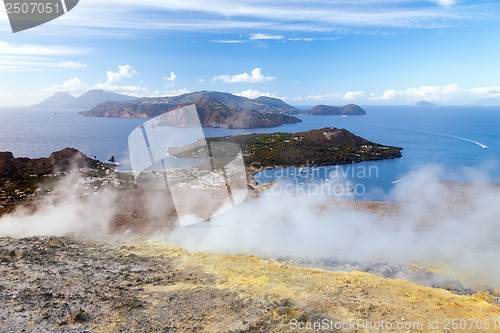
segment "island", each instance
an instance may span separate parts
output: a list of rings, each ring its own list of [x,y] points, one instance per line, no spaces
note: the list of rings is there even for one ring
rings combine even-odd
[[[77,98],[65,92],[59,92],[45,100],[31,107],[36,108],[55,108],[78,109],[90,109],[95,107],[100,104],[112,101],[117,102],[124,102],[134,100],[137,98],[129,96],[105,91],[98,89],[88,91],[79,97]]]
[[[429,108],[430,107],[436,107],[439,105],[426,101],[423,100],[418,102],[417,101],[416,106],[421,107]]]
[[[366,115],[366,111],[359,106],[354,104],[350,104],[342,107],[329,106],[325,105],[318,105],[311,109],[305,111],[304,114],[315,115]]]
[[[375,143],[355,135],[345,129],[338,129],[334,127],[325,128],[296,133],[251,134],[225,137],[207,138],[206,142],[210,145],[215,142],[225,142],[240,145],[246,167],[262,168],[271,167],[314,166],[319,166],[354,163],[377,160],[392,159],[401,157],[402,148],[383,145]],[[201,154],[204,145],[195,142],[192,149],[185,147],[170,150],[173,156],[180,158],[189,158]],[[211,145],[215,147],[223,147],[226,145]],[[224,156],[225,154],[219,152],[216,156]],[[230,154],[226,154],[230,160]]]
[[[222,127],[234,129],[242,129],[261,128],[276,127],[286,124],[301,123],[300,119],[294,116],[278,113],[262,112],[252,109],[240,109],[226,105],[212,97],[201,97],[194,100],[179,105],[167,103],[139,103],[135,102],[121,103],[105,103],[83,114],[87,116],[114,117],[133,117],[152,118],[188,105],[195,104],[197,109],[202,127]]]
[[[203,92],[190,93],[182,95],[169,97],[147,98],[119,102],[113,101],[104,102],[87,111],[81,112],[85,116],[101,117],[152,118],[184,106],[195,104],[198,110],[202,126],[211,127],[222,127],[238,129],[263,128],[274,127],[301,122],[297,115],[363,115],[367,114],[362,108],[354,104],[339,107],[320,105],[308,110],[301,110],[286,103],[280,99],[262,96],[254,99],[247,98],[227,93],[212,91],[201,91]]]

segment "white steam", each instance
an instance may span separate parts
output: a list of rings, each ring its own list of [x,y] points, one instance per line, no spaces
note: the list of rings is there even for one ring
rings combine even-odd
[[[249,200],[228,212],[213,218],[210,222],[166,232],[161,236],[190,250],[232,254],[239,253],[288,258],[333,258],[350,262],[368,262],[382,260],[399,264],[414,263],[442,268],[457,278],[470,283],[500,286],[500,269],[497,264],[500,253],[500,187],[488,183],[487,171],[475,169],[464,172],[462,179],[477,182],[464,184],[438,182],[448,175],[439,167],[426,167],[409,175],[395,186],[394,193],[400,200],[392,205],[386,204],[386,209],[374,212],[367,209],[351,209],[352,203],[327,197],[272,195],[270,191],[258,198]],[[76,175],[67,177],[53,193],[37,205],[37,209],[22,207],[0,219],[0,236],[21,237],[39,235],[63,235],[71,232],[82,234],[110,232],[113,220],[118,216],[133,215],[129,210],[132,202],[138,202],[131,191],[119,194],[112,191],[105,191],[82,198],[75,196],[75,185],[82,181]],[[155,193],[145,193],[139,203],[145,214],[139,223],[147,222],[155,230],[164,229],[168,219],[176,218],[168,198]],[[128,200],[117,199],[119,195],[131,196]]]
[[[82,186],[82,178],[76,173],[72,173],[63,179],[50,195],[45,196],[40,202],[35,203],[31,206],[18,206],[12,214],[4,215],[0,220],[0,236],[23,237],[39,235],[51,235],[60,236],[69,233],[107,233],[112,219],[116,212],[115,193],[106,191],[83,198],[76,196],[77,189]],[[34,214],[33,209],[36,209]]]
[[[168,239],[190,250],[224,253],[250,253],[267,257],[304,258],[334,258],[351,262],[366,262],[380,260],[401,264],[415,263],[438,267],[469,283],[500,286],[500,269],[496,263],[500,255],[500,189],[493,185],[481,184],[453,184],[436,181],[442,178],[444,170],[436,167],[427,167],[409,175],[406,180],[398,184],[394,190],[400,199],[397,205],[398,213],[375,213],[365,210],[343,209],[345,202],[336,202],[329,198],[319,198],[312,200],[299,196],[281,196],[265,195],[214,219],[205,227],[178,229],[168,235]],[[468,173],[464,177],[469,180],[473,176],[477,181],[477,170],[475,175]]]

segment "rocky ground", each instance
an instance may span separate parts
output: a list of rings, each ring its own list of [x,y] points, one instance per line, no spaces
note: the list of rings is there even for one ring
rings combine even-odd
[[[466,318],[495,321],[500,320],[500,307],[491,296],[483,293],[478,294],[458,295],[442,289],[425,287],[405,281],[393,280],[362,272],[334,272],[297,266],[284,262],[266,260],[250,256],[228,256],[189,252],[165,243],[149,241],[140,237],[115,235],[94,239],[79,236],[26,238],[22,239],[0,238],[0,331],[5,332],[282,332],[295,331],[295,327],[325,320],[331,323],[347,323],[354,320],[393,323],[423,323],[421,327],[397,331],[405,332],[430,331],[428,321]],[[366,324],[341,330],[345,332],[371,332]],[[482,330],[468,329],[463,332],[486,332]],[[334,324],[323,331],[336,331]],[[492,327],[489,331],[500,331]]]

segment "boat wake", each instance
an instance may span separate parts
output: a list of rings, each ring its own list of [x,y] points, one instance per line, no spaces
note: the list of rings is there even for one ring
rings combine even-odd
[[[420,130],[414,130],[416,131],[440,136],[452,138],[475,144],[483,148],[484,149],[488,149],[488,146],[484,145],[484,144],[477,141],[472,140],[465,138],[457,136],[440,133],[428,131]]]
[[[404,178],[391,182],[391,184],[396,184],[403,181],[407,179],[409,177],[404,177]]]

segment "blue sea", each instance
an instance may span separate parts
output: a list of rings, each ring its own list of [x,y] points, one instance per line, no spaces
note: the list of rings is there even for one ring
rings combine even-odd
[[[304,122],[274,128],[247,130],[234,130],[222,128],[204,128],[206,136],[223,136],[249,133],[298,132],[327,127],[345,128],[357,135],[375,142],[404,148],[403,158],[392,160],[369,162],[338,167],[273,169],[256,175],[257,182],[279,181],[285,184],[293,183],[298,186],[308,186],[319,182],[323,184],[348,181],[352,184],[346,189],[353,192],[356,184],[362,183],[365,190],[352,198],[363,200],[383,200],[398,181],[405,178],[408,173],[426,165],[439,165],[446,171],[443,178],[460,181],[465,170],[493,170],[500,160],[500,107],[478,107],[472,106],[423,108],[410,106],[364,106],[367,116],[299,116]],[[1,107],[0,112],[0,151],[12,151],[16,157],[36,158],[49,156],[52,152],[68,147],[76,148],[88,155],[106,161],[113,155],[125,171],[129,167],[128,152],[128,137],[132,130],[147,120],[138,118],[106,118],[86,117],[78,114],[78,110],[42,109],[15,107]],[[489,181],[500,182],[500,175],[496,172],[489,172]],[[477,181],[485,181],[480,176]]]

